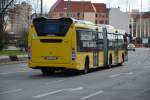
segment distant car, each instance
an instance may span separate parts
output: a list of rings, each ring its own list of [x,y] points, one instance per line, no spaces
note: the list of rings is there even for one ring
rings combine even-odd
[[[129,44],[127,48],[128,48],[128,51],[135,51],[135,45],[133,44]]]

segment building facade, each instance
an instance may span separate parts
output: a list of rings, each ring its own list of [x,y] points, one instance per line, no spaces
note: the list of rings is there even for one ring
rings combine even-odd
[[[120,29],[125,30],[128,34],[129,32],[129,17],[127,12],[122,12],[119,7],[117,8],[110,8],[109,11],[109,24]]]
[[[132,11],[134,12],[130,12],[130,33],[131,33],[133,37],[138,38],[146,38],[150,37],[150,11],[148,12],[143,12],[141,13],[137,11]]]
[[[137,10],[133,10],[133,11],[129,13],[130,17],[130,26],[129,24],[130,28],[130,32],[133,38],[133,42],[136,44],[141,44],[147,47],[150,47],[150,11],[146,12],[140,12]]]
[[[108,14],[106,6],[106,4],[100,3],[93,3],[90,1],[70,1],[58,0],[52,7],[49,12],[49,17],[52,18],[69,17],[71,17],[77,19],[84,20],[82,19],[87,20],[93,22],[97,24],[107,24],[109,23],[108,18]]]
[[[16,34],[20,34],[20,32],[27,28],[28,28],[29,23],[30,21],[29,16],[31,15],[32,11],[32,6],[25,2],[20,3],[22,4],[16,4],[12,7],[9,9],[9,13],[11,28],[11,32],[14,32]]]
[[[27,33],[28,28],[30,21],[31,21],[29,16],[31,15],[32,11],[32,6],[25,2],[20,3],[22,4],[16,4],[10,8],[9,7],[8,13],[9,11],[9,22],[10,26],[9,24],[10,30],[9,28],[10,33],[9,31],[10,35],[10,45],[17,45],[17,44],[19,40],[23,35]]]

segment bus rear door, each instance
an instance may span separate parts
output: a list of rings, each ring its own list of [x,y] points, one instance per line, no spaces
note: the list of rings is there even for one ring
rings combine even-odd
[[[108,63],[108,42],[107,33],[107,29],[105,28],[103,28],[103,66],[107,67]]]
[[[92,36],[93,35],[92,37],[94,37],[93,42],[95,45],[94,47],[93,45],[93,65],[94,67],[98,67],[99,65],[99,54],[98,41],[98,36],[97,32],[93,32]]]

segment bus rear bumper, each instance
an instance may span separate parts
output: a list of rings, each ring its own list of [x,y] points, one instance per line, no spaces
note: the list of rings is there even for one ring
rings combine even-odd
[[[82,70],[81,67],[77,67],[77,65],[74,61],[74,63],[65,63],[57,64],[59,63],[55,64],[43,63],[37,62],[39,63],[35,62],[28,61],[28,67],[34,69],[48,68],[61,69],[71,69],[78,70]]]

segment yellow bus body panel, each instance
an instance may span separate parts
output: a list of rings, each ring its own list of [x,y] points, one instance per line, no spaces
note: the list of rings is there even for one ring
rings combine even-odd
[[[35,30],[35,29],[32,24],[29,32],[28,41],[29,48],[30,46],[31,48],[32,53],[32,57],[29,61],[28,59],[28,66],[31,68],[42,68],[44,67],[59,68],[74,69],[79,70],[83,70],[84,68],[85,60],[86,56],[89,56],[89,67],[91,68],[95,68],[95,66],[93,66],[93,52],[77,52],[77,45],[76,30],[77,26],[79,28],[96,29],[97,28],[93,25],[73,24],[75,23],[73,23],[70,27],[65,37],[58,37],[40,36],[40,37],[35,35],[37,34]],[[99,65],[96,67],[104,67],[103,64],[104,59],[102,50],[100,50],[99,53],[98,61]],[[60,43],[42,43],[41,40],[43,39],[57,39],[63,41]],[[122,60],[122,54],[124,54],[124,50],[119,50],[118,57],[118,62],[120,63],[124,62]],[[114,50],[109,50],[108,53],[108,55],[112,54],[112,64],[114,64],[115,63]],[[71,57],[71,53],[72,49],[75,49],[76,57],[76,59],[72,61]],[[52,59],[48,60],[47,57],[54,57],[58,59],[54,60],[56,59],[50,60]],[[108,58],[109,60],[109,55]]]

